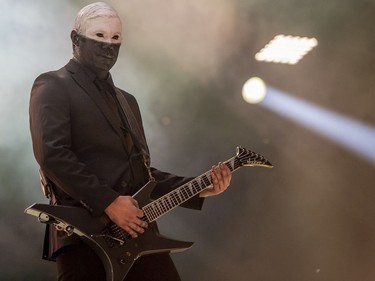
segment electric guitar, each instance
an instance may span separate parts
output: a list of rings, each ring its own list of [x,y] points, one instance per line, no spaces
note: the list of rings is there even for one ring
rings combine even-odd
[[[139,256],[156,253],[175,252],[186,250],[191,247],[193,243],[175,240],[164,237],[157,230],[155,221],[165,214],[201,192],[203,190],[210,187],[212,183],[211,174],[211,170],[155,200],[150,200],[150,195],[156,184],[152,179],[136,193],[133,197],[138,203],[140,208],[144,213],[142,220],[146,221],[149,225],[143,234],[138,234],[138,238],[133,238],[121,228],[115,224],[105,215],[98,218],[91,215],[86,209],[78,207],[60,206],[54,206],[46,204],[34,204],[26,209],[25,213],[37,217],[40,222],[54,225],[60,230],[64,231],[69,235],[75,234],[79,235],[84,242],[94,249],[103,262],[106,272],[106,277],[107,281],[119,281],[123,280],[136,260]],[[241,147],[237,147],[236,155],[224,163],[232,172],[243,166],[252,166],[273,167],[271,163],[262,156],[258,154]]]

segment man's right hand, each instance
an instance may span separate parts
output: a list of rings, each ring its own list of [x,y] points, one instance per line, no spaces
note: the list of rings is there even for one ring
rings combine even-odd
[[[138,204],[136,200],[130,196],[118,196],[105,210],[105,212],[112,221],[127,232],[134,238],[138,237],[138,233],[143,233],[145,228],[148,226],[146,222],[140,219],[145,215],[141,209],[140,211]]]

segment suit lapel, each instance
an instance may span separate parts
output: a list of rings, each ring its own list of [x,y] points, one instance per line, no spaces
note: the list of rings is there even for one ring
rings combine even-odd
[[[104,98],[99,91],[95,85],[90,79],[84,72],[78,64],[78,63],[72,60],[66,65],[67,70],[72,74],[72,77],[75,81],[85,92],[93,101],[97,106],[109,123],[119,136],[122,139],[123,134],[114,115],[111,111],[110,107],[107,104]]]

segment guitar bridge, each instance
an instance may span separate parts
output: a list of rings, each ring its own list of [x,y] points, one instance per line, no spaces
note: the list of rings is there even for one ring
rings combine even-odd
[[[112,236],[108,234],[106,234],[102,233],[104,234],[92,235],[91,236],[92,238],[96,238],[103,237],[106,241],[109,247],[111,248],[115,246],[115,245],[114,241],[118,242],[120,245],[121,246],[125,244],[125,241],[122,240]]]
[[[111,224],[104,228],[101,234],[93,235],[91,236],[94,237],[103,237],[105,240],[108,246],[111,248],[117,245],[118,246],[122,246],[126,244],[126,240],[130,238],[131,238],[131,236],[115,224]]]

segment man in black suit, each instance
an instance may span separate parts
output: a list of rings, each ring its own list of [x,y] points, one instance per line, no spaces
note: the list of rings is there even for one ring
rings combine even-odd
[[[187,182],[188,178],[180,177],[149,167],[149,156],[139,108],[135,98],[114,85],[109,71],[116,62],[122,40],[122,30],[120,18],[115,10],[109,5],[99,2],[86,6],[78,13],[71,35],[74,58],[60,70],[42,74],[35,81],[31,92],[30,105],[30,127],[35,157],[42,171],[52,184],[54,196],[51,203],[72,206],[83,206],[95,216],[107,215],[110,219],[133,237],[143,233],[147,225],[141,218],[144,214],[132,196],[138,190],[148,181],[151,175],[158,183],[152,195],[156,198]],[[105,280],[104,268],[96,254],[75,235],[69,236],[52,226],[47,227],[43,258],[57,261],[58,280]],[[174,280],[181,280],[168,254],[158,254],[141,257],[137,260],[125,280]],[[185,207],[201,209],[203,198],[221,193],[230,185],[231,173],[225,165],[219,164],[212,168],[212,187],[204,190],[197,196],[185,203]]]

